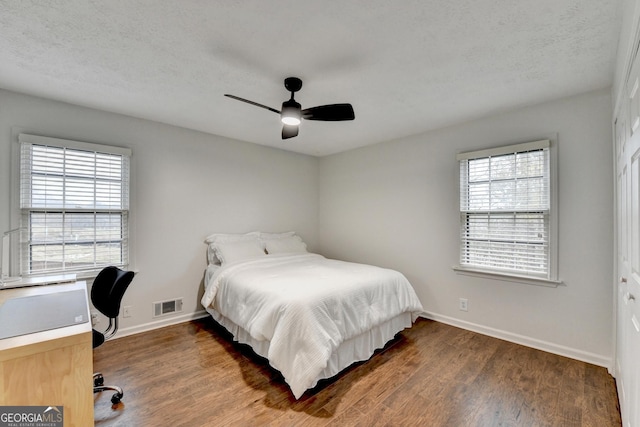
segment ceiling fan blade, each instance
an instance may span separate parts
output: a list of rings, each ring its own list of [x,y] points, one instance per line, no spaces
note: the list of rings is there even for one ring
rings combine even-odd
[[[278,114],[282,113],[279,110],[272,108],[262,104],[233,95],[227,94],[224,95],[224,96],[240,101],[256,106],[263,108],[276,113]]]
[[[282,132],[282,139],[285,139],[292,138],[298,135],[298,130],[299,130],[297,125],[283,125]]]
[[[302,117],[308,120],[337,121],[354,120],[355,116],[353,108],[350,104],[333,104],[314,107],[302,110]]]

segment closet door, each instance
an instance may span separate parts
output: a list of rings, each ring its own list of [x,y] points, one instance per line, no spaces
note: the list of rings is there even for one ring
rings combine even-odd
[[[640,199],[640,62],[636,60],[627,83],[627,94],[626,105],[622,107],[615,124],[617,207],[617,271],[619,280],[616,296],[617,323],[616,374],[624,426],[640,426],[640,362]]]
[[[628,221],[628,199],[627,184],[628,180],[627,171],[622,156],[622,148],[626,143],[626,138],[622,138],[626,123],[619,115],[614,125],[615,133],[617,165],[616,170],[616,179],[617,247],[617,276],[619,280],[615,296],[616,318],[616,358],[615,362],[616,382],[623,420],[628,420],[626,391],[628,387],[626,377],[629,364],[628,357],[628,343],[626,338],[628,330],[626,318],[627,314],[623,300],[627,287],[625,281],[628,276],[628,238],[629,234]]]

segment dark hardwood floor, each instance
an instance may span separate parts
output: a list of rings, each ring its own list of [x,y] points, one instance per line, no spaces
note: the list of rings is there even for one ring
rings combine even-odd
[[[485,336],[422,318],[366,362],[356,364],[333,379],[325,381],[296,401],[278,373],[246,347],[232,342],[230,336],[209,318],[109,341],[94,351],[94,370],[104,373],[106,383],[124,387],[124,398],[120,404],[112,407],[108,391],[95,396],[95,426],[108,426],[351,426],[620,426],[621,422],[614,379],[603,368]]]

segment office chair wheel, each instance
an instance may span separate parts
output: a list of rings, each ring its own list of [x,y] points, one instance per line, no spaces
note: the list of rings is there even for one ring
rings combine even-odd
[[[120,393],[116,393],[112,396],[111,401],[114,405],[118,404],[121,400],[123,396],[124,395]]]
[[[98,374],[94,376],[94,387],[98,387],[104,385],[104,377],[101,375],[103,374]]]

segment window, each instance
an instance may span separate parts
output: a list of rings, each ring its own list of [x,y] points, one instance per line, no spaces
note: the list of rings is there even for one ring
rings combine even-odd
[[[21,225],[27,237],[21,246],[21,271],[23,275],[98,269],[107,265],[123,266],[128,264],[129,160],[131,152],[127,149],[30,135],[20,134],[20,193]]]
[[[554,214],[551,207],[550,142],[546,140],[459,154],[460,178],[460,268],[513,276],[521,276],[555,281],[552,262],[553,241],[551,233]]]

